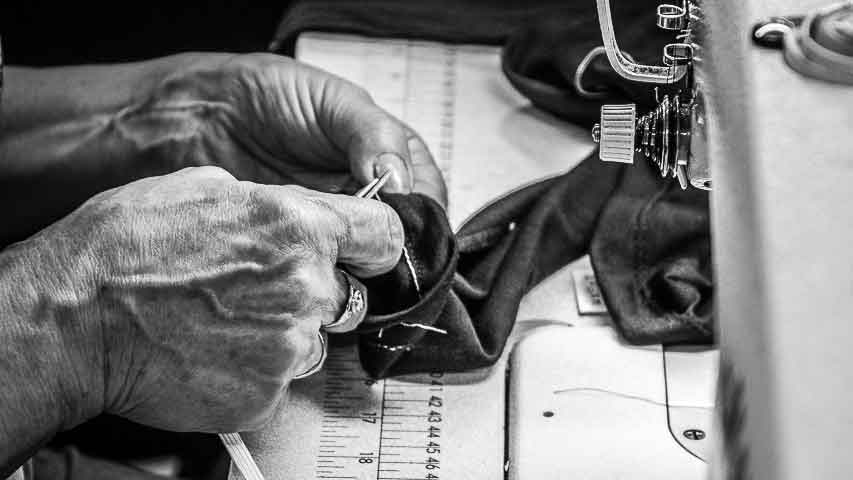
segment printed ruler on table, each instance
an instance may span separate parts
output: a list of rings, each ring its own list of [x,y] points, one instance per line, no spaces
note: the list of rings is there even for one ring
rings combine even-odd
[[[297,45],[297,57],[347,79],[365,88],[378,104],[408,124],[421,135],[433,154],[448,183],[451,178],[451,166],[456,95],[457,55],[460,47],[429,42],[360,39],[352,42],[352,37],[309,33],[301,36]]]
[[[444,388],[445,377],[454,377],[457,384],[464,376],[436,373],[403,379],[369,380],[363,372],[354,347],[334,349],[327,360],[322,397],[322,419],[315,449],[316,459],[314,475],[318,478],[386,479],[391,480],[457,478],[473,475],[467,471],[472,465],[482,472],[490,469],[476,461],[463,463],[463,453],[473,458],[480,456],[497,472],[502,467],[502,434],[485,442],[486,448],[470,447],[460,450],[461,434],[468,425],[447,409],[466,411],[465,406],[453,399],[473,389],[479,389],[479,385],[456,385],[449,393]],[[411,126],[425,140],[449,186],[452,181],[458,47],[425,42],[376,40],[306,34],[301,37],[297,49],[297,55],[300,59],[321,67],[364,87],[378,104]],[[484,418],[498,434],[501,430],[503,409],[502,405]]]
[[[502,372],[489,375],[483,373],[449,374],[436,373],[373,381],[362,370],[355,347],[334,344],[324,369],[313,377],[291,383],[287,404],[263,431],[244,433],[244,437],[267,480],[320,478],[324,479],[381,480],[503,478],[503,458],[504,376]],[[233,470],[230,477],[236,480],[242,477]]]
[[[418,478],[435,479],[442,478],[442,461],[445,391],[443,373],[430,374],[427,381],[409,382],[390,379],[376,382],[366,379],[358,361],[351,349],[339,349],[330,354],[326,366],[327,376],[323,391],[323,416],[321,421],[315,473],[315,478],[372,478],[393,480]]]

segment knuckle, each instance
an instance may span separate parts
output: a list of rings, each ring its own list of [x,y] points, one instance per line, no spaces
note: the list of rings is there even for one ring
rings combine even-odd
[[[347,300],[343,299],[336,302],[329,302],[328,306],[318,313],[320,320],[321,325],[328,325],[338,320],[339,314],[338,310],[342,304]]]
[[[317,288],[321,283],[317,273],[317,269],[313,267],[313,261],[306,259],[300,263],[300,265],[294,268],[287,281],[288,287],[291,291],[295,293],[298,300],[303,303],[303,308],[308,306],[308,300],[315,297]]]
[[[239,56],[242,63],[249,68],[256,66],[263,68],[279,68],[283,66],[288,65],[293,62],[292,60],[287,57],[266,52],[253,52],[245,54]]]
[[[275,201],[273,197],[265,186],[257,186],[254,188],[249,188],[247,194],[247,208],[250,214],[249,224],[253,226],[265,225],[281,220],[285,215],[284,209],[282,203]]]
[[[207,166],[192,167],[183,170],[189,170],[189,174],[197,177],[201,179],[218,180],[235,180],[235,177],[223,168],[217,166],[205,165]]]
[[[283,56],[270,53],[260,52],[254,52],[234,56],[229,63],[229,74],[235,77],[246,87],[253,89],[261,88],[271,82],[278,82],[286,72],[293,69],[294,60]]]
[[[289,249],[303,244],[307,233],[304,209],[300,207],[301,202],[293,201],[293,192],[298,194],[301,187],[289,186],[274,186],[253,184],[247,187],[246,198],[249,224],[254,227],[263,226],[269,227],[274,232],[274,237],[278,238],[283,244],[287,243]]]
[[[311,355],[314,349],[314,345],[316,342],[316,334],[308,333],[304,328],[294,329],[293,334],[287,335],[287,340],[285,347],[292,364],[299,366],[309,363]]]
[[[336,235],[348,241],[352,236],[351,226],[346,216],[344,209],[340,203],[329,197],[316,195],[306,196],[306,207],[303,213],[303,223],[306,227],[318,232],[322,232],[322,238],[334,238]],[[329,241],[330,245],[316,245],[324,250],[330,247],[335,247]],[[331,254],[337,253],[332,250]]]
[[[306,196],[309,191],[303,187],[295,185],[286,185],[282,186],[278,185],[252,184],[251,197],[254,203],[259,206],[269,207],[273,207],[281,211],[292,210],[299,210],[296,206],[300,204],[300,198]]]

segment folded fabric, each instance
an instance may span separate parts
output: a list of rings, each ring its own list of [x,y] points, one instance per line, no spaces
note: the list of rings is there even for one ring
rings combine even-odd
[[[564,0],[538,0],[534,2],[513,0],[435,0],[428,2],[416,0],[298,0],[290,3],[276,32],[272,47],[274,51],[293,56],[298,35],[306,31],[349,33],[371,36],[424,39],[453,43],[502,44],[508,36],[527,23],[559,6],[568,4],[574,11],[591,10],[581,2],[571,3]]]
[[[422,195],[388,195],[382,198],[398,212],[405,228],[407,253],[419,277],[420,296],[413,295],[414,287],[405,257],[391,273],[366,282],[369,293],[369,315],[361,328],[360,353],[363,366],[374,377],[429,371],[459,371],[493,364],[500,355],[514,323],[521,297],[538,281],[587,251],[599,213],[610,196],[621,171],[619,167],[602,164],[592,157],[566,175],[529,186],[491,204],[453,235],[443,210],[437,203]]]
[[[649,167],[629,168],[602,163],[593,155],[567,174],[526,187],[492,203],[453,234],[441,206],[423,195],[388,195],[383,198],[398,212],[405,227],[407,253],[391,273],[366,281],[370,297],[369,315],[361,328],[360,357],[366,372],[375,377],[430,371],[459,371],[493,364],[501,354],[514,323],[521,298],[533,285],[563,266],[590,251],[603,293],[616,325],[627,340],[634,343],[706,342],[712,340],[711,306],[713,290],[710,275],[707,217],[696,212],[704,197],[696,191],[682,191],[676,183],[660,181]]]
[[[574,77],[581,65],[593,49],[602,45],[594,1],[576,0],[573,7],[564,6],[550,10],[547,15],[537,16],[507,38],[502,53],[502,69],[510,83],[538,107],[574,123],[589,126],[598,121],[600,108],[603,103],[636,103],[639,111],[644,111],[655,107],[654,96],[648,84],[624,80],[613,70],[603,51],[591,57],[580,78],[583,94],[575,88]],[[663,45],[673,41],[672,34],[655,28],[657,2],[641,1],[614,2],[614,25],[621,47],[626,49],[625,53],[639,62],[660,65]],[[659,85],[660,94],[668,93],[673,87]]]
[[[121,463],[89,456],[81,453],[74,447],[67,447],[59,450],[45,449],[39,450],[33,460],[33,469],[32,480],[118,480],[162,480],[164,477],[125,465]]]
[[[659,173],[648,163],[643,162],[628,168],[601,214],[590,248],[592,264],[606,304],[615,324],[627,341],[637,344],[712,343],[714,334],[713,294],[708,197],[708,192],[692,188],[683,191],[676,181],[662,180]]]
[[[683,191],[673,179],[663,179],[642,159],[625,172],[601,216],[589,252],[605,301],[616,325],[627,340],[633,343],[713,342],[713,289],[710,254],[710,233],[707,192],[691,188]],[[585,18],[571,18],[557,12],[552,16],[539,18],[509,38],[503,51],[502,68],[512,85],[539,107],[574,123],[590,126],[598,120],[601,103],[636,103],[639,112],[653,108],[655,96],[648,84],[624,80],[614,71],[603,53],[592,58],[581,77],[582,93],[575,86],[575,74],[593,48],[602,44],[596,20],[592,31]],[[621,45],[641,63],[660,64],[662,46],[672,41],[671,33],[655,28],[655,1],[620,2],[621,10],[614,10],[614,25]],[[661,95],[682,86],[658,86]]]

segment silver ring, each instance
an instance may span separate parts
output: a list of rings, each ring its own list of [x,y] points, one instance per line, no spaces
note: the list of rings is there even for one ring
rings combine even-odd
[[[327,344],[325,334],[321,332],[318,332],[318,336],[321,348],[321,354],[320,358],[313,366],[303,373],[295,376],[294,375],[293,379],[301,379],[312,375],[318,372],[322,367],[327,357]]]
[[[366,300],[362,291],[356,287],[356,283],[353,279],[350,274],[345,271],[341,270],[341,272],[347,280],[348,288],[348,295],[346,305],[342,314],[334,321],[321,327],[324,329],[332,328],[346,323],[355,315],[359,315],[366,307]]]

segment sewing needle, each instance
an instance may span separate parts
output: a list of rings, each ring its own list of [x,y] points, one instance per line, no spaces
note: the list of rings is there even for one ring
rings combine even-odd
[[[373,180],[365,186],[358,190],[354,195],[355,197],[362,198],[373,198],[389,179],[392,173],[389,169],[381,176]]]

